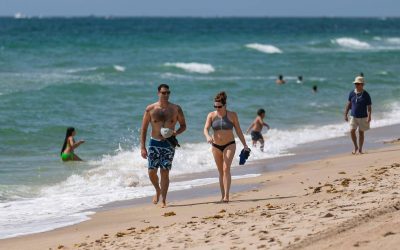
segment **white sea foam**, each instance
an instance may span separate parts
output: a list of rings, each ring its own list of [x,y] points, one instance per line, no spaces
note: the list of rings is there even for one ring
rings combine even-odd
[[[342,37],[344,38],[338,38],[334,40],[332,40],[332,42],[337,44],[342,47],[352,49],[356,49],[360,50],[365,49],[370,49],[372,48],[370,44],[366,42],[361,41],[354,38]]]
[[[394,38],[389,38],[385,39],[386,42],[392,44],[396,45],[400,45],[400,38],[398,37],[392,37]]]
[[[113,65],[113,67],[116,71],[123,72],[127,69],[126,68],[122,66],[118,65]]]
[[[69,74],[84,72],[95,71],[101,68],[99,67],[85,67],[81,68],[77,68],[69,69],[64,72],[69,73],[71,73]],[[119,65],[113,65],[112,68],[117,71],[120,72],[124,72],[126,69],[126,67]]]
[[[76,73],[90,71],[94,71],[98,69],[98,67],[89,67],[85,68],[81,68],[69,69],[65,71],[68,73]]]
[[[55,186],[44,188],[41,196],[34,199],[29,199],[4,203],[0,203],[1,212],[0,215],[0,224],[3,228],[0,232],[0,239],[18,236],[26,234],[46,231],[60,227],[67,226],[87,220],[89,215],[93,214],[93,212],[85,210],[97,207],[109,202],[150,196],[154,194],[153,187],[149,185],[138,188],[127,185],[123,179],[124,173],[118,173],[118,169],[111,171],[105,171],[101,166],[99,170],[89,171],[86,176],[72,176],[65,181]],[[184,190],[199,186],[206,185],[218,182],[218,178],[204,178],[195,180],[176,182],[171,182],[169,191]],[[259,176],[259,174],[246,174],[248,175],[233,176],[232,179],[253,178]],[[113,180],[112,176],[117,177],[117,180]],[[140,172],[146,172],[142,168]]]
[[[3,228],[0,232],[0,238],[4,238],[31,233],[49,230],[87,220],[92,209],[113,201],[124,200],[152,196],[154,191],[148,179],[146,168],[148,162],[140,157],[140,152],[139,148],[127,149],[119,147],[114,155],[104,155],[100,160],[87,162],[93,168],[79,175],[72,175],[64,181],[55,185],[42,188],[37,191],[38,195],[34,198],[24,197],[26,198],[0,203],[0,224]],[[300,144],[315,141],[342,136],[348,131],[348,124],[343,123],[321,126],[307,126],[292,130],[285,130],[271,129],[265,135],[266,140],[265,153],[253,148],[249,161],[277,157],[290,154],[289,150]],[[202,142],[200,143],[182,143],[182,147],[177,149],[171,174],[172,179],[170,189],[171,191],[188,189],[194,187],[218,182],[217,178],[207,178],[183,181],[174,181],[173,178],[179,175],[195,173],[215,169],[214,163],[209,144]],[[400,123],[400,103],[394,103],[387,113],[381,114],[376,113],[370,127],[380,127]],[[239,141],[232,168],[238,167],[238,155],[241,148]],[[245,178],[254,177],[254,175],[235,176],[234,178]],[[250,137],[246,135],[246,140],[250,142]]]
[[[215,68],[210,64],[203,64],[194,62],[188,63],[178,62],[176,63],[166,63],[163,65],[170,67],[174,67],[185,70],[185,71],[193,73],[207,74],[215,72]]]
[[[252,44],[248,44],[244,46],[251,49],[254,49],[261,52],[271,54],[279,53],[283,53],[281,49],[272,45],[264,44],[254,43],[250,43]]]

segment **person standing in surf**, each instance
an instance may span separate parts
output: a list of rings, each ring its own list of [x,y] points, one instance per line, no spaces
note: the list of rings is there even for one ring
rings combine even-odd
[[[349,121],[348,117],[348,113],[351,108],[350,127],[350,131],[351,137],[354,147],[352,154],[356,154],[358,153],[363,154],[364,132],[370,128],[370,124],[372,111],[372,105],[371,98],[368,92],[364,88],[364,77],[360,76],[357,76],[354,81],[355,89],[350,92],[344,113],[344,117],[345,121]],[[358,127],[359,134],[358,143],[356,132]]]
[[[86,141],[82,140],[75,142],[74,137],[76,134],[76,129],[72,127],[68,127],[66,131],[66,134],[62,148],[61,153],[60,153],[62,161],[82,161],[80,157],[77,156],[74,152],[75,149],[85,142]]]
[[[253,145],[255,148],[258,141],[259,141],[261,145],[260,148],[261,151],[264,151],[264,139],[262,134],[261,133],[264,126],[270,129],[270,127],[266,122],[265,124],[264,119],[266,115],[266,111],[263,109],[259,109],[257,112],[257,116],[247,130],[246,133],[247,134],[251,131],[251,136]]]
[[[236,144],[233,131],[233,128],[235,128],[236,133],[244,147],[244,150],[249,150],[240,126],[238,117],[235,112],[227,110],[226,105],[227,96],[225,92],[219,92],[214,99],[214,107],[217,111],[210,112],[207,117],[204,128],[204,134],[208,143],[212,144],[212,151],[219,174],[219,181],[221,193],[221,202],[229,202],[229,195],[231,184],[231,174],[230,170],[232,162],[236,149]],[[210,127],[214,130],[213,136],[210,136],[209,131]]]
[[[169,172],[171,169],[175,151],[175,144],[170,142],[167,138],[181,134],[186,130],[186,124],[183,111],[180,106],[169,102],[170,92],[168,84],[162,84],[158,86],[158,101],[147,106],[144,113],[142,122],[140,144],[141,142],[141,155],[144,159],[148,159],[148,175],[155,189],[156,193],[153,199],[153,203],[157,204],[161,194],[162,200],[162,207],[166,207],[167,205],[166,201],[169,184]],[[146,149],[146,137],[149,124],[151,124],[151,137],[148,149]],[[175,127],[178,122],[180,127],[175,132]],[[159,181],[158,172],[158,168],[160,171],[161,181]]]

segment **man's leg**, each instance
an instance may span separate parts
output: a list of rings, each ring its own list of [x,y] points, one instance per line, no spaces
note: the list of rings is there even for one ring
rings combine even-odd
[[[166,207],[166,199],[169,186],[169,170],[167,169],[162,169],[161,167],[160,171],[161,177],[161,189],[162,203],[162,207]]]
[[[356,129],[351,129],[350,134],[351,132],[351,138],[353,142],[354,146],[354,151],[353,149],[352,154],[356,154],[358,150],[357,139],[356,133]]]
[[[156,192],[156,194],[153,198],[153,203],[156,204],[158,203],[160,194],[161,194],[161,191],[159,183],[159,179],[157,173],[157,169],[149,169],[148,172],[150,180],[155,188]]]
[[[361,149],[363,149],[364,137],[364,131],[359,130],[359,153],[362,154],[363,154],[363,150]]]

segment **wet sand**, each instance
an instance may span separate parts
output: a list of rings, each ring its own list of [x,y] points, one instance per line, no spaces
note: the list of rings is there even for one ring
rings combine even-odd
[[[375,150],[368,150],[366,154],[354,156],[348,153],[296,165],[288,169],[265,173],[255,178],[236,180],[232,185],[245,186],[246,190],[234,193],[229,204],[220,204],[218,195],[211,195],[184,200],[171,200],[168,208],[162,209],[159,205],[143,204],[97,212],[89,221],[48,232],[1,240],[0,249],[131,249],[156,248],[231,249],[368,249],[394,249],[400,245],[400,182],[400,144],[385,145]],[[207,188],[219,190],[217,185],[211,185]]]

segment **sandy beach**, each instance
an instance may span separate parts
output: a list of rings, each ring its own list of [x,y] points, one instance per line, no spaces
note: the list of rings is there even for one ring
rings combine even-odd
[[[400,244],[400,184],[398,180],[400,173],[400,144],[394,142],[391,146],[369,151],[362,155],[343,154],[292,166],[288,169],[264,174],[255,178],[236,180],[232,185],[245,185],[254,187],[247,191],[234,193],[229,204],[219,204],[217,195],[181,201],[171,201],[168,208],[163,209],[158,205],[149,204],[101,211],[92,216],[91,220],[75,225],[47,232],[7,239],[0,241],[0,249],[151,249],[155,248],[180,249],[184,248],[199,249],[349,249],[396,249]],[[218,188],[215,184],[210,187]]]

